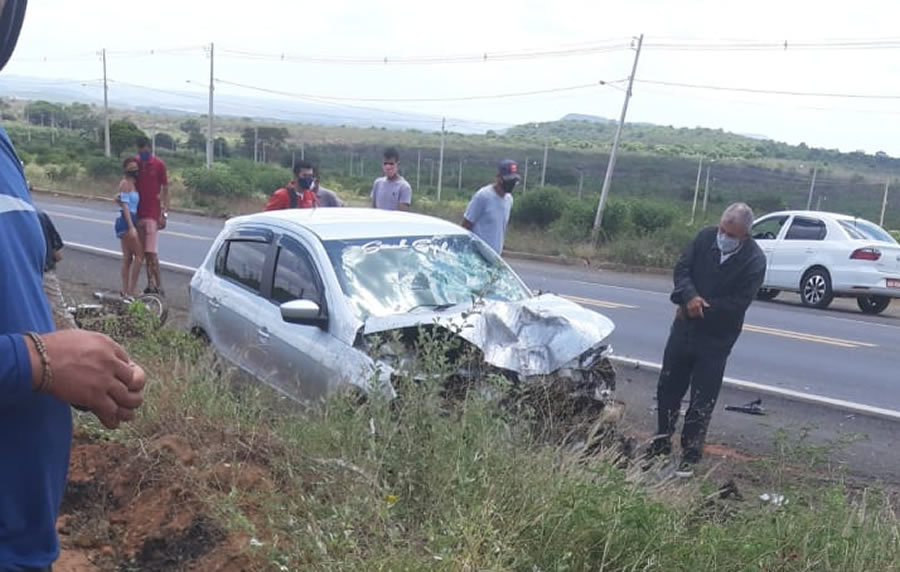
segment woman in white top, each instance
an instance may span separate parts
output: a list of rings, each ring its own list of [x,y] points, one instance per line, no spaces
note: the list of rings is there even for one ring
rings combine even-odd
[[[140,198],[136,186],[136,182],[139,175],[139,165],[136,159],[128,158],[123,163],[124,176],[120,183],[115,199],[120,206],[121,211],[115,223],[116,236],[120,239],[122,252],[122,265],[121,272],[122,288],[121,295],[126,296],[135,296],[137,292],[137,282],[144,256],[143,251],[136,228],[137,216],[137,210]]]

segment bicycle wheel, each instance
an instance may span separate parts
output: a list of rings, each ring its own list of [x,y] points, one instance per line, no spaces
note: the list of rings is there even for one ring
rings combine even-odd
[[[160,325],[164,324],[167,318],[168,312],[168,308],[163,298],[156,294],[142,294],[135,299],[135,301],[142,303],[151,315],[158,319]]]

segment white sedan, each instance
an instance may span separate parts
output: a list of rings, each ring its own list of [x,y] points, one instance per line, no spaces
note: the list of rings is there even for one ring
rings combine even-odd
[[[751,233],[767,257],[767,271],[759,297],[763,299],[773,299],[781,290],[799,292],[803,304],[819,308],[826,308],[835,297],[855,297],[863,313],[876,314],[885,310],[894,298],[900,298],[900,246],[888,232],[868,220],[846,215],[815,211],[784,211],[768,214],[756,220]]]
[[[213,345],[221,356],[258,379],[299,400],[316,399],[342,387],[355,387],[367,392],[376,387],[396,396],[394,382],[416,375],[415,365],[431,337],[447,334],[454,338],[455,354],[472,356],[472,361],[449,376],[453,379],[476,381],[493,372],[523,385],[548,384],[570,396],[579,395],[598,403],[605,403],[615,385],[615,374],[609,362],[609,338],[615,325],[607,318],[560,297],[547,294],[535,295],[500,257],[475,235],[447,221],[416,214],[370,209],[336,209],[295,209],[266,212],[230,219],[212,245],[203,264],[196,271],[190,285],[192,331]]]

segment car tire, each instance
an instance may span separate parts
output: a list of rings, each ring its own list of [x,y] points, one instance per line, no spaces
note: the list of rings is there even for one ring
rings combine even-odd
[[[807,306],[822,309],[827,308],[833,300],[834,296],[829,273],[823,268],[813,268],[804,275],[800,285],[800,294],[802,303]]]
[[[757,294],[757,299],[764,301],[769,301],[774,299],[780,294],[780,290],[767,288],[760,288]]]
[[[861,311],[866,314],[879,314],[885,310],[890,304],[893,299],[887,296],[870,295],[868,296],[861,296],[857,297],[857,304]]]

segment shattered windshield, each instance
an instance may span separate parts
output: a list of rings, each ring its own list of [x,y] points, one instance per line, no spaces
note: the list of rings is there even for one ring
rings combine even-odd
[[[357,316],[362,319],[406,313],[420,309],[439,310],[478,299],[509,301],[521,301],[530,296],[529,291],[502,260],[488,248],[468,235],[373,238],[354,240],[337,240],[324,243],[343,290]]]

